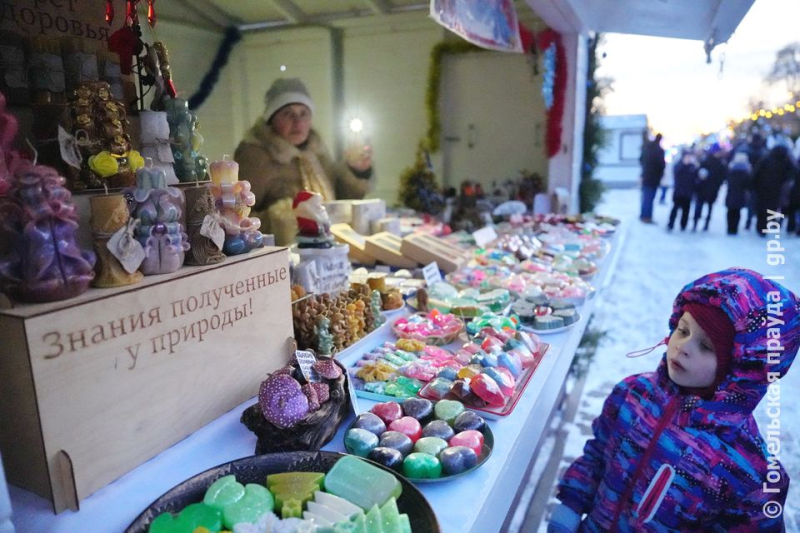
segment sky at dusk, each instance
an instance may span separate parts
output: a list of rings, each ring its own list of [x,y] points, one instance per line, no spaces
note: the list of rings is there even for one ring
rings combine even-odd
[[[717,46],[712,53],[712,64],[707,64],[702,42],[606,33],[602,51],[606,53],[598,70],[598,76],[613,77],[613,91],[605,97],[606,114],[647,114],[652,128],[663,133],[668,144],[688,142],[701,133],[722,130],[730,119],[743,119],[747,114],[750,98],[765,100],[769,105],[782,106],[789,102],[785,85],[769,87],[763,81],[774,61],[777,51],[789,43],[800,40],[800,34],[797,30],[800,19],[800,0],[756,0],[744,19],[726,44]]]

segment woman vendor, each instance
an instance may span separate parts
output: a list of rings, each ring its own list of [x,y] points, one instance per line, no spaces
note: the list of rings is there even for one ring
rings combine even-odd
[[[240,179],[250,181],[256,201],[251,215],[262,219],[262,232],[275,234],[276,245],[286,245],[292,243],[297,232],[297,225],[292,212],[292,200],[298,192],[305,189],[320,193],[326,201],[338,199],[361,199],[372,187],[372,163],[370,146],[360,146],[347,150],[345,162],[334,162],[318,134],[312,127],[314,104],[304,84],[298,79],[277,79],[266,93],[266,109],[238,146],[234,158],[240,165]]]

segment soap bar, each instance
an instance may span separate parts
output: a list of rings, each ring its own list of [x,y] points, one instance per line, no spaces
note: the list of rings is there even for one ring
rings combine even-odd
[[[440,461],[435,457],[426,453],[415,452],[408,455],[405,459],[403,465],[403,471],[405,476],[416,479],[427,478],[441,478],[442,468]]]
[[[474,451],[477,456],[481,454],[484,442],[484,437],[481,432],[473,430],[466,430],[455,435],[449,442],[450,446],[462,446],[470,448]]]
[[[345,445],[353,453],[361,457],[366,457],[372,449],[378,445],[378,436],[371,432],[364,429],[353,428],[348,430],[345,436]]]
[[[274,507],[274,498],[267,488],[258,484],[246,484],[244,497],[225,507],[223,511],[223,520],[226,527],[231,529],[235,524],[242,523],[253,523],[266,513],[272,511]]]
[[[398,498],[402,492],[402,487],[398,479],[392,474],[354,456],[345,456],[338,460],[325,477],[324,482],[326,491],[354,503],[363,509],[368,510],[374,505],[382,505],[391,497]]]
[[[320,491],[314,493],[314,501],[319,504],[334,510],[341,514],[351,518],[362,512],[361,509],[348,501],[335,495]]]
[[[212,507],[222,510],[229,505],[238,501],[245,496],[245,486],[237,482],[234,475],[228,475],[222,477],[217,480],[208,488],[204,497],[203,503]]]
[[[408,436],[397,431],[388,431],[381,435],[379,443],[379,447],[391,448],[399,451],[404,456],[408,455],[412,451],[414,443]]]
[[[416,441],[414,448],[414,452],[426,453],[430,455],[436,456],[446,448],[447,448],[448,444],[446,440],[436,437],[423,437]]]
[[[441,400],[435,405],[434,410],[436,418],[441,420],[445,420],[448,424],[452,425],[456,417],[465,410],[464,406],[460,402],[451,400]]]
[[[388,431],[396,431],[405,434],[415,443],[420,437],[422,433],[422,428],[420,422],[416,419],[410,416],[405,416],[390,423],[388,427]]]

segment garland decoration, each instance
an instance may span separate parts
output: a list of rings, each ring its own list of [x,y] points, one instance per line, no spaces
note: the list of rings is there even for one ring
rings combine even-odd
[[[196,111],[205,101],[209,97],[218,81],[221,72],[227,63],[234,46],[241,40],[242,36],[240,30],[234,26],[228,27],[215,57],[208,71],[203,78],[197,91],[188,99],[189,108]]]
[[[547,111],[546,146],[547,156],[551,158],[560,151],[567,77],[567,69],[566,56],[560,34],[552,29],[547,29],[537,35],[538,39],[538,49],[543,51],[543,64],[544,70],[542,91]]]
[[[452,41],[441,41],[432,48],[429,68],[428,83],[425,100],[428,117],[428,129],[426,137],[423,141],[426,149],[432,153],[436,152],[440,149],[441,126],[441,119],[439,111],[439,102],[441,87],[442,61],[445,54],[455,54],[484,51],[484,49],[460,39]]]

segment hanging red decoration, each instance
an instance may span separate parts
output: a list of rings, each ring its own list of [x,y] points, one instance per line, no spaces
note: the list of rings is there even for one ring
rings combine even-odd
[[[538,51],[547,50],[551,45],[555,45],[555,68],[552,92],[552,104],[547,113],[546,146],[547,157],[552,157],[559,153],[562,144],[561,139],[562,133],[567,81],[567,61],[560,34],[552,29],[548,29],[536,35]]]
[[[139,0],[126,0],[126,20],[129,20],[132,25],[138,23],[138,19],[137,6]]]
[[[115,15],[113,4],[113,0],[106,0],[105,19],[109,26],[111,26]]]
[[[156,0],[147,0],[148,8],[147,16],[148,22],[151,28],[155,26],[157,19],[154,5]]]

